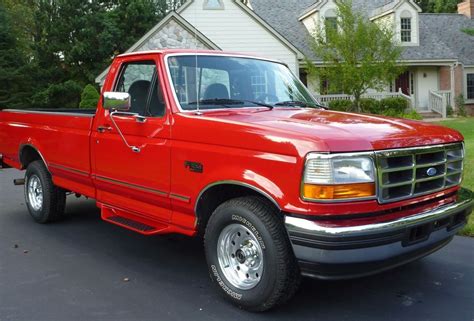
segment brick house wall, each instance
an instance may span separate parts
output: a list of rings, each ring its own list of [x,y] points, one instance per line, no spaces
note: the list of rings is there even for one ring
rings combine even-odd
[[[439,77],[440,85],[439,83],[440,89],[441,90],[451,90],[451,67],[447,66],[441,66],[439,70]]]
[[[462,65],[457,65],[454,70],[454,87],[455,97],[459,96],[459,95],[465,93],[463,92],[464,86],[464,71]],[[443,66],[439,68],[439,86],[440,90],[451,90],[451,66]],[[474,104],[466,104],[466,110],[469,115],[474,115]]]

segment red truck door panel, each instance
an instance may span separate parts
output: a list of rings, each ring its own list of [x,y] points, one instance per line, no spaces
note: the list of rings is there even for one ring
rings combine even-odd
[[[129,145],[138,147],[140,151],[134,151],[124,143],[112,121],[109,111],[105,110],[100,106],[98,112],[97,120],[91,136],[93,173],[93,177],[97,188],[97,202],[116,208],[144,215],[155,220],[168,222],[171,215],[169,195],[170,183],[170,126],[161,89],[155,60],[146,61],[134,61],[122,64],[112,91],[129,92],[132,100],[131,113],[136,113],[144,117],[141,122],[131,115],[123,114],[113,115],[115,122]]]

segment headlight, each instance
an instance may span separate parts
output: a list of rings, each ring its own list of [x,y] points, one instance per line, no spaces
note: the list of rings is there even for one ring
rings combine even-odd
[[[310,154],[307,158],[302,187],[302,197],[306,200],[322,201],[367,198],[375,197],[375,172],[373,158],[369,156],[345,156],[342,154]]]

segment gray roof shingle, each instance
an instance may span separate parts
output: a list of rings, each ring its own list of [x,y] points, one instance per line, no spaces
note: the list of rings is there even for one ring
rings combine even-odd
[[[474,36],[470,36],[462,32],[462,28],[474,28],[474,20],[458,14],[420,14],[419,32],[420,42],[419,46],[408,46],[403,48],[402,60],[431,60],[448,59],[457,60],[468,65],[474,65]],[[251,2],[254,12],[266,21],[277,31],[309,58],[316,59],[311,49],[311,35],[298,18],[309,8],[318,1],[312,0],[252,0]],[[374,10],[399,2],[388,0],[353,0],[354,9],[358,10],[367,16],[371,16]]]
[[[399,2],[400,1],[389,1],[391,2],[386,2],[384,5],[380,6],[377,7],[371,10],[371,12],[370,16],[373,17],[374,17],[395,8]]]
[[[298,20],[302,11],[316,2],[315,0],[252,0],[251,3],[255,13],[261,17],[305,55],[309,57],[313,57],[310,43],[311,35],[301,21]]]
[[[474,37],[467,34],[462,31],[463,28],[474,29],[474,20],[459,14],[426,14],[420,13],[420,23],[423,27],[420,26],[420,31],[421,41],[424,41],[423,37],[431,37],[433,42],[437,41],[439,45],[433,43],[430,47],[437,47],[430,53],[433,58],[455,58],[466,65],[474,65]],[[449,49],[450,53],[443,51],[440,47],[444,45],[445,49]],[[430,42],[430,39],[425,39],[425,42]],[[424,53],[419,53],[421,57]]]

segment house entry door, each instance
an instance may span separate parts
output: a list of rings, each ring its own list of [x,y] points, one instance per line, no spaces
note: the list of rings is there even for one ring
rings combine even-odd
[[[410,75],[408,71],[406,71],[397,78],[395,82],[395,91],[399,91],[400,88],[402,92],[402,93],[406,95],[410,95]]]

